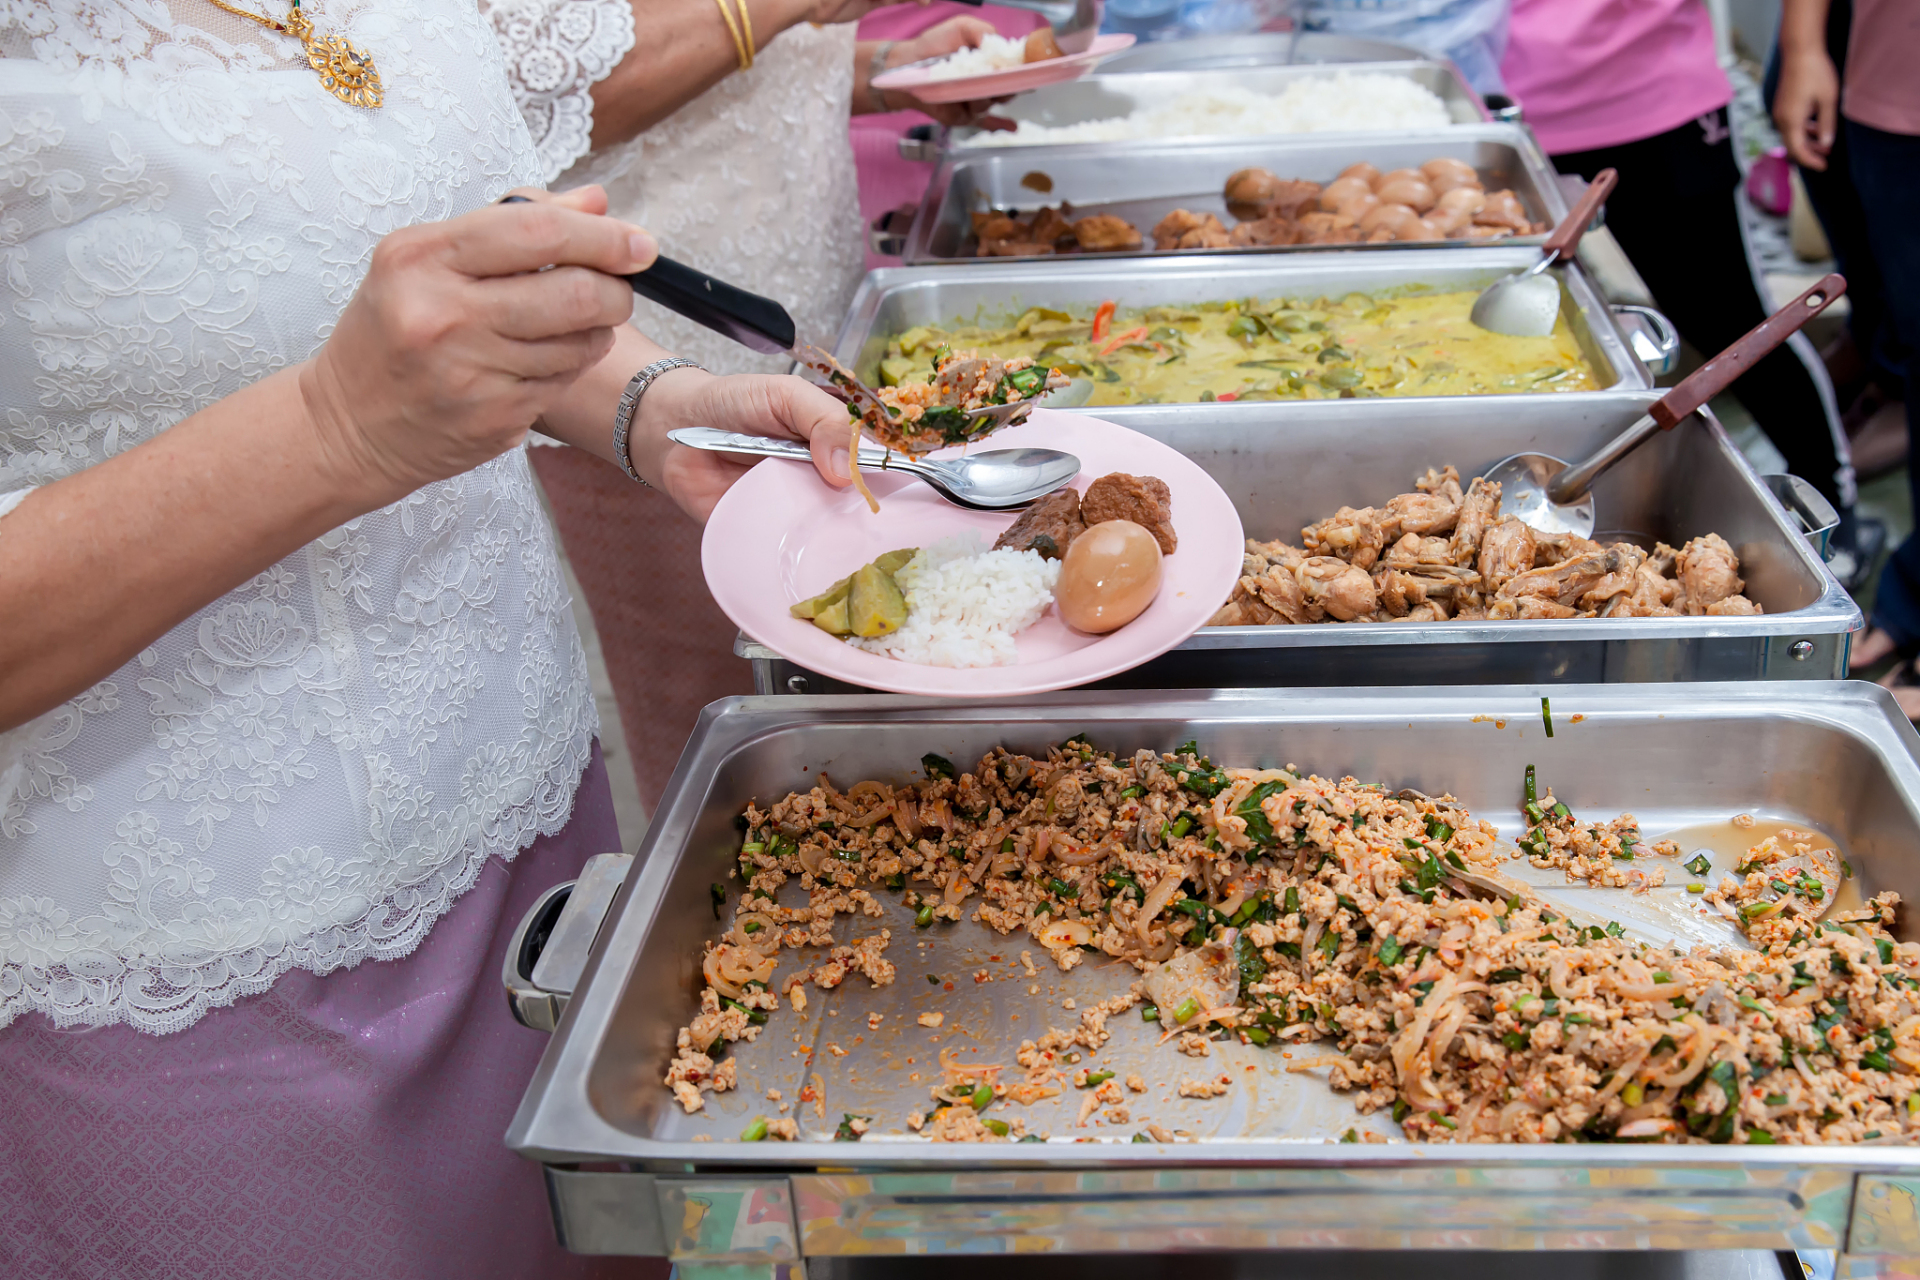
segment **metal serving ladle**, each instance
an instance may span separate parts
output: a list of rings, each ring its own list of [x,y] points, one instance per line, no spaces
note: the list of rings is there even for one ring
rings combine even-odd
[[[1637,421],[1586,459],[1571,465],[1548,454],[1519,453],[1492,466],[1485,477],[1501,485],[1500,516],[1514,516],[1540,531],[1590,537],[1594,526],[1594,504],[1589,490],[1600,475],[1657,433],[1671,428],[1713,398],[1846,292],[1846,280],[1830,273],[1667,392]]]
[[[1003,511],[1023,507],[1071,482],[1082,466],[1076,456],[1051,449],[1019,448],[992,450],[955,459],[932,460],[908,458],[875,446],[861,446],[860,465],[866,470],[905,473],[923,480],[946,499],[962,507],[985,511]],[[701,450],[811,462],[810,449],[801,443],[706,428],[682,428],[667,433],[673,442]]]
[[[1511,336],[1545,337],[1551,334],[1560,311],[1561,289],[1557,279],[1544,273],[1555,262],[1570,259],[1601,206],[1616,184],[1618,173],[1611,168],[1600,171],[1577,203],[1542,244],[1540,259],[1526,269],[1503,278],[1484,289],[1471,308],[1470,320],[1482,329]]]

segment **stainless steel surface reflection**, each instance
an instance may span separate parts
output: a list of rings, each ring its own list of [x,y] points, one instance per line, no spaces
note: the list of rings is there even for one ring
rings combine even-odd
[[[1203,1273],[1210,1280],[1473,1280],[1538,1280],[1549,1268],[1554,1280],[1809,1280],[1796,1265],[1788,1271],[1781,1255],[1768,1251],[1619,1252],[1555,1254],[1550,1261],[1536,1255],[1475,1251],[1303,1251],[1282,1254],[1234,1253],[1046,1257],[996,1256],[991,1263],[996,1280],[1186,1280]],[[895,1280],[910,1275],[916,1280],[978,1280],[982,1259],[970,1256],[896,1259],[816,1258],[808,1261],[807,1280]]]

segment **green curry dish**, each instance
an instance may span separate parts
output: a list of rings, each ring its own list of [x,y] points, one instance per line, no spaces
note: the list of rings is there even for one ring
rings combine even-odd
[[[1468,319],[1475,293],[1350,294],[1339,298],[1273,298],[1111,310],[1103,317],[1032,307],[1008,324],[986,319],[912,327],[893,339],[879,364],[881,380],[893,385],[932,380],[942,344],[953,350],[1010,359],[1023,356],[1090,385],[1089,406],[1430,395],[1548,393],[1598,389],[1598,383],[1564,319],[1545,338],[1519,338],[1482,331]]]

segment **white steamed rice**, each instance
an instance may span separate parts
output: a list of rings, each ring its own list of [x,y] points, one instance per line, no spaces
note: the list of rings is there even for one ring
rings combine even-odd
[[[1045,560],[1037,552],[1008,549],[988,550],[977,534],[970,533],[937,541],[922,549],[894,576],[908,604],[908,620],[898,632],[875,639],[850,638],[848,642],[864,650],[921,665],[960,668],[1012,665],[1018,658],[1016,635],[1038,621],[1052,602],[1052,591],[1059,574],[1059,562]]]
[[[1018,67],[1024,64],[1025,40],[988,34],[980,47],[962,49],[935,62],[924,69],[930,80],[948,80],[993,73]]]
[[[1333,131],[1373,131],[1444,127],[1453,121],[1439,96],[1409,78],[1384,74],[1340,72],[1297,81],[1275,96],[1233,86],[1196,90],[1155,105],[1138,104],[1129,115],[1051,127],[1024,120],[1012,131],[982,131],[967,141],[969,146],[1007,146],[1095,142],[1211,135],[1246,136]]]

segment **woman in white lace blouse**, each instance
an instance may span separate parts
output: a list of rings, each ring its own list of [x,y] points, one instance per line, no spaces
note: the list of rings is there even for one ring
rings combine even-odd
[[[920,106],[898,92],[876,96],[869,82],[874,71],[976,45],[994,28],[975,16],[956,17],[902,42],[856,41],[855,20],[877,6],[870,0],[745,0],[758,48],[745,70],[716,0],[538,0],[538,5],[496,3],[492,17],[517,79],[544,166],[559,188],[586,181],[605,185],[615,214],[650,228],[668,255],[781,301],[809,341],[830,345],[862,274],[864,242],[848,115]],[[541,449],[533,456],[593,614],[624,717],[649,728],[630,732],[644,800],[652,804],[702,706],[717,696],[753,691],[747,665],[733,656],[734,629],[708,596],[700,568],[698,527],[676,517],[656,495],[629,495],[617,473],[573,451]],[[785,366],[781,358],[757,354],[643,300],[633,322],[667,346],[721,372],[774,372]],[[542,85],[575,85],[562,110],[544,106]],[[956,122],[987,104],[921,108]],[[626,553],[643,529],[651,554],[640,559]]]
[[[635,374],[665,354],[632,327],[626,274],[652,261],[653,238],[606,216],[599,191],[493,207],[543,177],[494,39],[472,0],[310,0],[292,15],[275,0],[0,0],[0,838],[0,1276],[553,1276],[583,1271],[554,1247],[537,1170],[507,1155],[499,1139],[544,1041],[511,1025],[493,978],[508,933],[533,894],[616,842],[579,643],[522,444],[530,425],[612,460],[615,405]],[[682,367],[660,373],[640,397],[627,463],[694,518],[703,517],[739,470],[667,443],[665,430],[692,421],[800,437],[845,419],[841,405],[794,378],[721,378]],[[349,40],[375,61],[378,95],[352,60],[330,62],[320,37]],[[303,50],[298,13],[318,27]]]

